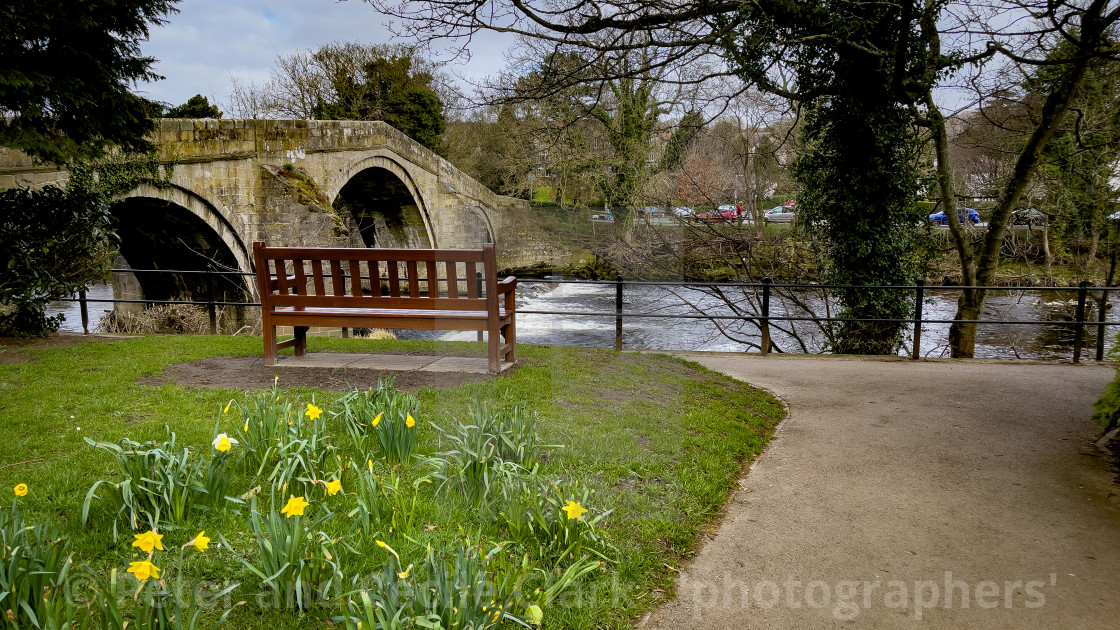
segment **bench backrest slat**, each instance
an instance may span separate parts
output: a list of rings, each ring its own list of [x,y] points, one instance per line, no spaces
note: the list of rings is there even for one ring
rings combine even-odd
[[[387,273],[389,284],[389,293],[391,297],[399,297],[401,296],[398,264],[396,260],[391,260],[387,262]]]
[[[445,273],[447,289],[447,296],[451,299],[458,299],[458,264],[455,262],[449,261],[444,264],[446,269]]]
[[[414,260],[406,261],[406,273],[409,297],[418,297],[421,295],[419,287],[419,280],[417,268],[417,262]]]
[[[263,270],[264,276],[258,275],[258,286],[262,303],[272,307],[310,308],[315,307],[380,308],[438,310],[488,310],[496,305],[496,260],[492,244],[478,250],[420,250],[365,248],[270,248],[261,243],[254,243],[254,257],[258,270]],[[477,277],[478,271],[485,271],[485,291]]]
[[[435,261],[426,261],[427,283],[427,295],[430,297],[436,297],[440,295],[438,278]]]
[[[332,293],[335,295],[345,295],[345,281],[342,270],[341,261],[337,260],[331,260],[330,265],[332,284]]]
[[[474,262],[465,262],[465,274],[468,294],[468,298],[475,299],[480,298],[480,287],[478,287],[476,266]]]
[[[278,286],[279,293],[283,294],[287,294],[289,291],[286,266],[286,261],[278,259],[274,261],[276,281]]]
[[[307,287],[306,278],[304,270],[304,261],[300,259],[296,259],[291,262],[293,262],[295,281],[293,287],[295,293],[299,295],[303,295],[307,294]]]
[[[316,295],[327,295],[324,284],[324,276],[323,272],[322,261],[318,259],[311,260],[313,282]]]

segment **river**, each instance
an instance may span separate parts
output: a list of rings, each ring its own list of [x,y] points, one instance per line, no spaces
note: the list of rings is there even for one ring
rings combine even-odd
[[[615,287],[610,284],[578,284],[555,282],[521,282],[518,293],[517,339],[523,343],[613,348],[615,325]],[[980,358],[1071,359],[1075,328],[1058,323],[1073,321],[1077,290],[1049,291],[1027,289],[993,292],[988,297],[984,319],[1044,321],[1048,323],[980,325],[975,355]],[[756,326],[733,320],[721,320],[727,328],[723,333],[710,320],[624,317],[623,344],[626,349],[727,351],[757,351],[759,336]],[[626,285],[624,293],[624,314],[642,313],[665,315],[729,315],[728,300],[749,313],[757,312],[751,303],[755,296],[728,292],[726,301],[694,289],[676,290],[650,285]],[[821,352],[826,340],[813,322],[773,322],[771,339],[784,352]],[[927,291],[923,307],[923,319],[951,319],[956,310],[956,291]],[[948,356],[948,324],[925,323],[922,328],[921,355],[928,357]],[[67,314],[61,330],[82,332],[78,303],[54,303],[47,311]],[[771,316],[807,316],[807,312],[775,293],[771,303]],[[435,337],[450,340],[474,340],[475,333],[450,333],[400,330],[400,337],[414,338]],[[800,291],[792,296],[822,316],[826,311],[826,301],[816,292]],[[88,299],[112,299],[112,288],[108,285],[94,285],[87,290]],[[1086,326],[1084,358],[1095,355],[1096,326]],[[109,304],[92,302],[89,306],[91,331]],[[607,314],[594,316],[534,314],[523,311],[557,311]],[[1114,345],[1117,329],[1111,326],[1105,336],[1106,350]],[[913,342],[909,330],[901,354],[908,354]],[[1096,320],[1095,308],[1086,317]]]

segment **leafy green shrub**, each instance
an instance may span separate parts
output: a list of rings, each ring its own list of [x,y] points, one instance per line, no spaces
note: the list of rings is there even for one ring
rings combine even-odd
[[[278,511],[272,506],[267,516],[262,517],[258,509],[256,497],[252,497],[248,524],[257,544],[257,565],[239,557],[240,561],[269,588],[278,605],[306,610],[329,601],[332,586],[339,586],[342,575],[331,537],[319,528],[332,514],[320,504],[314,517],[303,514],[309,505],[304,496],[290,498],[284,508]],[[232,546],[222,537],[223,543],[232,550]]]
[[[56,331],[63,316],[46,317],[45,309],[49,302],[72,295],[94,281],[108,277],[117,242],[109,206],[111,200],[145,182],[162,188],[169,185],[171,166],[161,169],[157,153],[137,155],[122,152],[94,162],[75,160],[68,165],[69,177],[65,190],[51,184],[40,189],[12,188],[0,192],[0,269],[5,270],[0,286],[0,336],[42,336]]]

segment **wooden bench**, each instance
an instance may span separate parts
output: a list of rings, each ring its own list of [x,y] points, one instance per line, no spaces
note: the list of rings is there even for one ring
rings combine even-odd
[[[503,362],[515,362],[515,278],[511,276],[498,282],[494,244],[487,244],[477,250],[268,247],[258,240],[253,247],[258,290],[261,301],[265,364],[276,365],[278,351],[292,346],[299,357],[306,353],[306,332],[310,326],[401,329],[483,331],[487,333],[489,372],[499,374]],[[294,326],[294,338],[277,343],[276,326]]]

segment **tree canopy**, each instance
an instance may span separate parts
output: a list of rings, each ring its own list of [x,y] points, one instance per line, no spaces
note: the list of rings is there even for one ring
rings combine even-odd
[[[828,239],[833,264],[852,267],[849,279],[892,283],[904,278],[905,235],[901,234],[915,190],[914,167],[921,153],[912,149],[914,139],[932,146],[936,197],[951,215],[956,205],[945,118],[936,96],[943,87],[974,89],[978,102],[994,94],[1012,79],[1030,74],[1033,67],[1053,66],[1056,78],[1038,96],[1039,112],[1023,135],[1009,176],[1000,182],[988,229],[978,246],[954,220],[948,225],[962,265],[962,285],[979,288],[992,283],[1010,216],[1037,170],[1041,154],[1063,122],[1091,59],[1120,57],[1115,41],[1120,5],[1114,0],[999,0],[982,8],[940,0],[871,1],[763,0],[752,1],[616,0],[425,0],[408,2],[368,0],[379,9],[402,20],[401,31],[426,42],[468,37],[483,29],[532,37],[557,51],[582,50],[593,67],[599,58],[636,51],[652,62],[648,67],[617,67],[607,80],[639,76],[651,67],[664,71],[665,80],[682,85],[731,74],[760,89],[793,100],[808,114],[809,153],[800,170],[804,182],[814,185],[803,205]],[[954,357],[973,356],[977,320],[984,309],[985,288],[964,289],[949,339]],[[854,308],[842,294],[846,313],[856,319],[898,318],[898,304],[881,311],[877,299]],[[870,331],[884,341],[902,329],[901,325]],[[873,244],[883,233],[887,227],[889,246],[878,248]],[[875,343],[865,347],[881,352],[891,344]],[[1060,41],[1069,44],[1067,51],[1053,55]],[[916,125],[927,131],[921,138],[912,132]],[[858,325],[850,330],[860,335],[868,330]],[[867,216],[876,216],[884,225],[871,223]]]
[[[199,94],[197,94],[189,99],[186,103],[176,106],[168,108],[163,112],[162,117],[167,118],[222,118],[222,113],[216,105],[212,105],[207,98]]]
[[[146,151],[151,147],[145,137],[151,129],[152,102],[129,90],[136,82],[160,79],[151,69],[154,59],[140,54],[140,42],[147,38],[150,26],[161,24],[164,17],[176,11],[177,0],[110,0],[99,2],[70,1],[8,0],[0,5],[0,145],[16,148],[45,161],[63,163],[73,158],[96,158],[113,144],[127,151]]]
[[[436,65],[424,57],[417,49],[405,46],[369,45],[352,42],[334,42],[309,50],[278,56],[269,80],[262,85],[236,85],[231,98],[235,117],[251,118],[264,116],[312,119],[383,120],[429,148],[439,152],[446,123],[445,107],[457,96]]]

